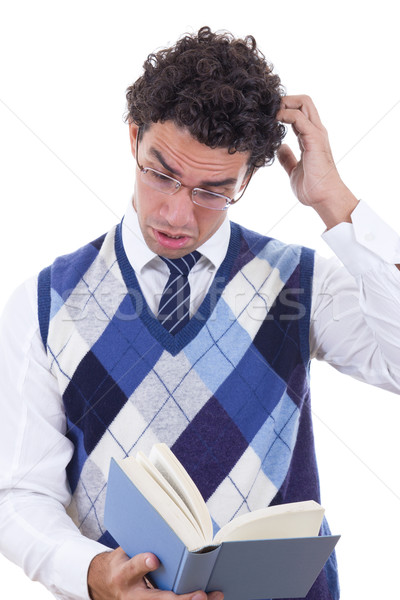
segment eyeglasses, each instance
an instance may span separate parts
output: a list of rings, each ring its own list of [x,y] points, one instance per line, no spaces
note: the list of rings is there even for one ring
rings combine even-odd
[[[150,167],[144,167],[140,165],[138,157],[139,140],[140,134],[140,128],[137,133],[136,144],[136,161],[140,174],[141,179],[144,184],[160,192],[168,195],[172,195],[176,193],[183,187],[190,187],[185,185],[178,180],[172,177]],[[246,190],[255,169],[252,169],[244,188],[238,197],[234,199],[227,196],[197,187],[191,189],[191,199],[193,203],[201,207],[213,210],[223,211],[228,209],[230,205],[238,202]]]

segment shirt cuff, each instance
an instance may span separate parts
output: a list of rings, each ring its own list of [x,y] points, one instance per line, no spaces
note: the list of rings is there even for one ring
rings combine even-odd
[[[400,236],[388,225],[364,202],[361,200],[351,215],[352,223],[342,223],[323,233],[322,237],[354,277],[382,266],[382,261],[392,265],[400,263]]]
[[[90,564],[93,558],[100,553],[107,551],[111,551],[111,548],[83,536],[77,539],[73,538],[67,539],[57,550],[54,557],[54,584],[57,591],[55,595],[58,599],[79,600],[90,600],[87,583],[87,575]]]

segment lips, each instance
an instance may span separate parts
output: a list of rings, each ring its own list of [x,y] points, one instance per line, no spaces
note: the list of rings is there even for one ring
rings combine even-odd
[[[174,249],[178,249],[182,248],[189,243],[191,238],[184,234],[174,234],[164,231],[153,229],[154,236],[156,240],[159,244],[165,248]]]

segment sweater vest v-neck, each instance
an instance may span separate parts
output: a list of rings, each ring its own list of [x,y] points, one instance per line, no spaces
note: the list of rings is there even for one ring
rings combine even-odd
[[[268,505],[311,499],[321,501],[312,428],[309,382],[309,327],[314,256],[311,250],[265,237],[232,223],[229,249],[201,306],[185,327],[174,336],[161,325],[148,306],[123,248],[120,223],[105,235],[75,252],[57,259],[38,276],[38,310],[41,335],[64,402],[67,426],[66,435],[74,443],[74,454],[66,470],[73,498],[67,511],[84,535],[115,548],[115,542],[104,528],[103,515],[110,457],[123,458],[141,450],[147,454],[154,443],[165,442],[173,451],[192,477],[207,503],[216,529],[236,516]],[[309,600],[337,600],[339,596],[334,553],[307,596]],[[330,530],[324,520],[323,534]]]

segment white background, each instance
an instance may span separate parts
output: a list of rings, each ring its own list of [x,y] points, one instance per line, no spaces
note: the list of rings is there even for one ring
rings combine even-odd
[[[327,127],[342,177],[352,190],[399,229],[399,154],[397,144],[400,128],[400,94],[397,3],[384,0],[379,2],[257,1],[242,3],[203,0],[195,3],[171,1],[139,3],[132,0],[100,1],[10,1],[0,3],[0,185],[1,307],[16,285],[51,262],[55,256],[68,252],[108,230],[122,215],[133,188],[134,166],[129,150],[127,126],[123,122],[125,88],[140,75],[141,65],[149,52],[174,42],[181,34],[207,24],[214,29],[228,29],[238,36],[253,34],[289,92],[311,94]],[[398,397],[342,376],[326,365],[314,364],[312,370],[315,430],[322,484],[322,498],[333,532],[343,534],[337,552],[340,565],[343,600],[398,597],[400,480],[398,467],[400,406]],[[243,200],[231,210],[231,217],[247,226],[282,239],[314,247],[325,256],[330,252],[319,239],[324,227],[310,209],[298,206],[278,162],[257,174]],[[19,570],[0,556],[0,597],[12,600],[26,597],[36,600],[52,597],[38,584],[29,582]]]

